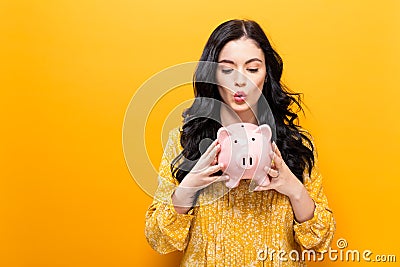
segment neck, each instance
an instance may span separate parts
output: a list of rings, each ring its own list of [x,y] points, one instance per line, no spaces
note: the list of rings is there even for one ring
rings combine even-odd
[[[220,109],[221,123],[223,126],[227,126],[234,123],[238,123],[242,122],[247,123],[252,123],[258,125],[257,119],[255,115],[256,113],[257,115],[257,107],[254,107],[240,112],[236,112],[231,109],[226,105],[222,104]]]

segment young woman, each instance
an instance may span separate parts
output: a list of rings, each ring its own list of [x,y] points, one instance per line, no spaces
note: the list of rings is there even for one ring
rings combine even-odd
[[[299,94],[289,93],[280,81],[283,65],[281,59],[271,46],[264,32],[256,22],[245,20],[230,20],[219,25],[211,35],[205,47],[194,76],[195,102],[183,113],[184,123],[181,129],[177,128],[170,132],[169,139],[161,162],[159,187],[153,202],[147,211],[145,233],[150,246],[161,254],[179,250],[184,252],[181,266],[305,266],[302,251],[311,250],[317,253],[328,250],[335,230],[335,221],[322,188],[322,178],[318,171],[315,149],[310,135],[298,125],[296,110],[301,110]],[[273,145],[272,167],[264,169],[269,180],[269,185],[249,190],[252,180],[241,180],[236,188],[226,191],[225,182],[230,178],[221,174],[222,165],[216,161],[221,145],[215,140],[218,128],[238,122],[258,124],[271,123],[271,111],[276,132],[276,141]],[[201,148],[207,139],[214,140],[205,151]]]

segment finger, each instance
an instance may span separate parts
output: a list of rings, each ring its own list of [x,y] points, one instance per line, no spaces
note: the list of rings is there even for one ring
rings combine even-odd
[[[274,168],[276,167],[275,164],[275,158],[277,157],[275,153],[272,151],[271,151],[269,155],[271,159],[270,168]],[[269,167],[267,171],[266,169],[267,173],[269,171]]]
[[[212,157],[216,157],[216,155],[220,152],[221,148],[221,144],[216,144],[216,145],[212,151],[211,150],[210,155],[212,155]]]
[[[216,156],[220,150],[221,146],[220,144],[216,144],[213,148],[208,154],[207,157],[213,160],[214,160]]]
[[[272,168],[278,169],[278,170],[282,168],[283,163],[283,159],[276,154],[277,153],[271,152],[270,156],[272,159],[271,164],[271,168],[274,167]]]
[[[206,155],[206,156],[210,154],[217,145],[218,139],[217,139],[213,141],[206,150],[203,155],[203,156]]]
[[[208,167],[204,172],[205,175],[210,175],[215,173],[222,169],[223,165],[224,164],[220,163],[219,164]]]
[[[259,187],[265,189],[263,188],[267,186],[271,183],[271,179],[267,174],[263,179],[262,181],[257,181],[257,185],[254,181],[254,185],[250,184],[250,188],[249,189],[250,191],[254,191],[254,188]]]
[[[261,186],[257,186],[252,190],[255,191],[262,191],[263,190]]]
[[[273,150],[281,159],[282,157],[281,153],[278,147],[274,141],[273,143]]]
[[[225,182],[229,180],[229,176],[225,175],[220,175],[222,176],[213,176],[207,177],[204,181],[206,184],[203,186],[206,187],[214,183],[219,182]]]
[[[268,190],[268,186],[258,186],[252,191],[263,191]]]
[[[277,169],[278,170],[282,168],[283,164],[283,159],[280,157],[276,155],[274,158],[275,158],[274,163],[275,161],[274,165],[275,163],[275,169]]]
[[[273,179],[275,179],[279,177],[279,171],[274,169],[270,168],[268,172],[268,175]]]
[[[214,182],[225,181],[227,181],[231,178],[227,175],[223,175],[219,176],[214,176],[210,177],[213,179],[210,181]]]
[[[271,182],[271,183],[265,186],[260,186],[262,185],[257,186],[255,190],[253,191],[263,191],[275,189],[275,185],[276,183]]]
[[[212,148],[210,152],[206,153],[204,153],[201,157],[201,159],[204,159],[207,165],[211,165],[211,164],[215,159],[216,161],[216,156],[220,149],[220,144],[218,144]]]
[[[198,173],[198,172],[202,172],[206,170],[209,166],[214,165],[217,163],[216,153],[220,150],[220,144],[217,144],[216,140],[209,146],[209,147],[205,153],[201,155],[201,156],[196,164],[192,170],[194,173],[194,171]],[[210,149],[212,150],[210,152],[206,152]],[[213,152],[213,150],[215,151],[217,152]],[[216,143],[217,145],[215,146]]]
[[[213,160],[210,164],[211,166],[214,165],[218,164],[218,158],[216,155]]]

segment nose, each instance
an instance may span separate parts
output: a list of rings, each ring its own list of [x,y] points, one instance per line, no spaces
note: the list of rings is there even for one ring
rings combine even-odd
[[[246,82],[244,81],[235,81],[235,86],[240,87],[244,87],[246,84]]]
[[[256,166],[256,161],[257,161],[255,156],[253,155],[243,155],[238,158],[238,164],[241,168],[246,169],[251,169]]]
[[[238,71],[237,71],[235,76],[235,80],[234,82],[235,86],[239,87],[243,87],[246,86],[246,79],[245,75],[244,75]]]

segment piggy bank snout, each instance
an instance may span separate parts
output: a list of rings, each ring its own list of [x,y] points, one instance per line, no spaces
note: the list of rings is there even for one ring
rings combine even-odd
[[[248,154],[241,154],[237,156],[236,162],[239,167],[245,169],[251,169],[256,167],[258,162],[258,158],[255,154],[251,154],[247,153]]]

